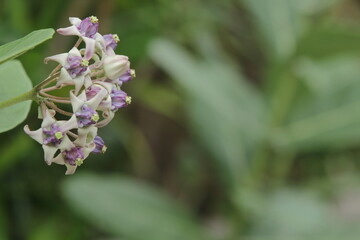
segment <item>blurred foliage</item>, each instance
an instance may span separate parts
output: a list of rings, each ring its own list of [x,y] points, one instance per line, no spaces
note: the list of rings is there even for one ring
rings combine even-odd
[[[117,52],[129,56],[138,78],[123,87],[134,99],[133,104],[121,112],[109,126],[101,130],[109,149],[105,155],[91,157],[75,176],[65,177],[62,166],[47,166],[43,161],[41,147],[22,133],[22,126],[0,135],[1,150],[0,165],[0,239],[119,239],[123,240],[196,239],[303,240],[359,239],[360,207],[359,159],[360,155],[360,59],[360,2],[355,0],[223,0],[186,0],[178,1],[156,0],[103,0],[48,1],[32,0],[1,0],[0,5],[0,44],[14,40],[36,29],[65,27],[69,16],[85,17],[89,15],[97,15],[101,21],[100,33],[118,33],[121,39]],[[34,85],[45,78],[53,66],[43,65],[43,58],[69,49],[76,40],[56,35],[54,39],[20,58]],[[33,126],[38,126],[35,103],[26,122]]]

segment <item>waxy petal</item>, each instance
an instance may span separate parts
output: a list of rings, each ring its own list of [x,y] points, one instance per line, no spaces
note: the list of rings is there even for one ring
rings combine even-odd
[[[52,162],[51,161],[54,157],[55,154],[58,149],[57,147],[45,145],[42,145],[42,147],[44,151],[44,158],[45,162],[49,165],[51,165]]]
[[[28,125],[25,125],[24,128],[25,133],[27,134],[36,141],[41,144],[43,144],[43,132],[41,128],[35,131],[32,131],[30,130]]]
[[[57,32],[62,35],[69,36],[73,35],[77,36],[81,36],[81,34],[76,26],[69,26],[71,27],[61,28],[57,29]]]
[[[82,106],[83,106],[86,101],[86,94],[84,90],[79,96],[75,96],[73,92],[71,90],[70,92],[70,98],[73,110],[74,113],[79,111]]]
[[[82,20],[80,18],[74,17],[69,17],[69,22],[73,25],[78,26],[81,22]]]
[[[77,122],[76,117],[77,116],[73,115],[72,116],[69,120],[65,121],[58,121],[59,126],[61,130],[61,131],[66,132],[72,129],[78,128],[77,127]]]
[[[54,55],[46,58],[45,59],[44,61],[47,65],[48,61],[53,61],[57,62],[63,66],[65,66],[68,56],[68,53],[63,53],[61,54]]]
[[[94,109],[94,110],[98,108],[99,104],[102,102],[106,95],[108,95],[108,91],[106,89],[102,88],[101,89],[97,94],[97,95],[88,101],[87,100],[87,105],[93,109]]]
[[[55,112],[53,111],[49,111],[47,108],[45,111],[45,115],[43,119],[43,121],[41,125],[42,128],[45,128],[50,126],[56,122],[56,120],[54,118]]]
[[[76,139],[74,143],[80,146],[84,147],[92,142],[97,135],[98,128],[93,126],[89,126],[91,127],[83,128],[79,128],[78,131],[78,138]]]
[[[77,166],[69,165],[71,164],[66,163],[65,165],[67,169],[65,173],[65,175],[70,175],[74,174],[77,168]]]
[[[73,80],[69,73],[68,72],[65,68],[61,68],[60,73],[59,79],[57,80],[57,84],[55,85],[60,86],[62,84],[69,82],[71,82]]]
[[[64,165],[65,163],[65,161],[61,153],[60,154],[56,156],[56,157],[51,160],[51,163],[55,163],[60,165]]]
[[[84,56],[87,60],[91,59],[95,52],[96,41],[97,40],[86,37],[82,37],[82,38],[86,45],[85,56]]]

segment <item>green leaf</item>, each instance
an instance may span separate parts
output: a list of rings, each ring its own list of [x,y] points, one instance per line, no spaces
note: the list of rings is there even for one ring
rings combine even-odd
[[[166,39],[156,39],[150,46],[150,55],[155,62],[166,71],[184,90],[184,97],[193,133],[205,146],[214,155],[221,173],[226,182],[231,183],[235,183],[241,176],[243,171],[245,170],[244,163],[252,153],[256,144],[263,136],[266,117],[265,105],[261,96],[245,79],[242,75],[232,64],[227,58],[219,56],[214,58],[211,54],[206,55],[204,59],[200,59],[193,56],[182,47]],[[212,49],[213,55],[222,55],[216,53],[223,51]],[[214,49],[217,44],[212,44]]]
[[[342,26],[339,24],[334,23],[334,24],[314,28],[305,35],[304,36],[299,43],[297,51],[298,55],[310,57],[315,58],[322,58],[335,56],[339,54],[349,53],[358,55],[360,51],[360,32],[358,28],[347,26]]]
[[[0,102],[16,97],[32,89],[32,84],[25,71],[22,66],[20,61],[15,60],[4,63],[0,65]],[[15,127],[23,121],[24,121],[28,114],[31,106],[31,101],[26,101],[0,110],[0,133],[7,131]]]
[[[47,40],[51,39],[55,31],[52,29],[44,29],[40,30],[34,31],[22,38],[6,44],[1,46],[0,47],[0,64],[4,62],[15,58],[21,55]]]
[[[77,175],[65,181],[63,188],[63,192],[71,207],[94,224],[111,233],[118,236],[133,240],[143,240],[144,238],[148,240],[181,240],[185,239],[190,240],[197,240],[206,239],[196,223],[187,214],[185,210],[164,194],[158,190],[141,182],[125,177],[102,177],[89,174],[87,175]]]
[[[360,83],[357,78],[360,74],[358,58],[353,56],[334,56],[336,57],[323,59],[317,61],[304,58],[297,62],[295,71],[298,78],[304,82],[310,91],[310,95],[303,96],[303,101],[298,106],[294,107],[292,113],[288,122],[278,129],[274,131],[272,143],[280,148],[285,148],[297,151],[319,151],[320,149],[347,148],[350,146],[358,146],[360,139],[360,113],[359,108],[360,94]]]
[[[256,223],[249,236],[241,239],[262,240],[284,240],[288,239],[301,240],[317,240],[356,239],[359,235],[358,220],[354,218],[350,221],[345,218],[339,209],[340,204],[338,199],[335,204],[322,198],[319,193],[309,189],[288,189],[284,188],[271,193],[263,197],[263,211],[259,212],[253,221]],[[354,192],[351,192],[351,197],[354,197]],[[355,197],[354,201],[358,200]],[[350,209],[352,207],[346,206]]]
[[[309,0],[304,0],[300,1],[296,0],[274,0],[270,1],[258,0],[241,0],[254,16],[255,23],[261,36],[264,40],[265,50],[269,51],[269,55],[274,56],[275,59],[279,59],[281,60],[286,59],[292,55],[296,49],[299,39],[308,29],[309,23],[306,18],[311,14],[314,14],[327,8],[340,1],[338,0],[321,0],[317,1]]]

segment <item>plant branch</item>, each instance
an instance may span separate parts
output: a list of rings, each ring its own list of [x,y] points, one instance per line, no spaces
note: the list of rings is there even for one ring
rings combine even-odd
[[[0,109],[2,109],[16,104],[24,101],[28,101],[30,100],[37,101],[38,99],[35,89],[33,89],[25,93],[11,99],[1,102],[0,103]]]

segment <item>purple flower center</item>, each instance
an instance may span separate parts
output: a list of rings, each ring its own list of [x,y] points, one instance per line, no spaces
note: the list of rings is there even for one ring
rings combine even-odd
[[[48,128],[43,128],[42,130],[44,135],[44,139],[43,144],[58,147],[56,146],[60,145],[64,136],[64,134],[61,130],[59,126],[57,124],[53,124]]]
[[[87,100],[89,100],[93,98],[98,94],[101,89],[100,87],[92,85],[93,86],[91,86],[86,90],[86,94]]]
[[[111,106],[111,110],[114,111],[119,110],[117,109],[122,108],[124,107],[130,103],[131,99],[124,91],[113,88],[110,95],[112,102]]]
[[[108,34],[103,36],[105,41],[106,48],[112,48],[114,50],[116,49],[118,41],[119,42],[120,41],[118,36],[115,34]]]
[[[68,150],[66,150],[62,153],[65,160],[66,161],[71,165],[74,166],[79,166],[83,163],[84,157],[84,153],[81,147],[75,147]]]
[[[95,35],[98,31],[98,20],[96,17],[92,16],[93,17],[88,17],[81,21],[81,22],[77,27],[82,36],[87,37],[94,39],[95,37]]]
[[[107,148],[105,144],[103,139],[99,136],[97,136],[94,138],[95,148],[92,152],[97,154],[104,153],[106,152]]]
[[[88,61],[79,56],[70,56],[67,58],[68,66],[64,68],[66,68],[72,78],[74,78],[80,75],[86,71],[89,63]]]
[[[75,114],[77,118],[78,124],[80,128],[89,126],[94,124],[98,122],[99,118],[99,116],[97,112],[85,104],[81,107],[80,111],[76,112]]]

